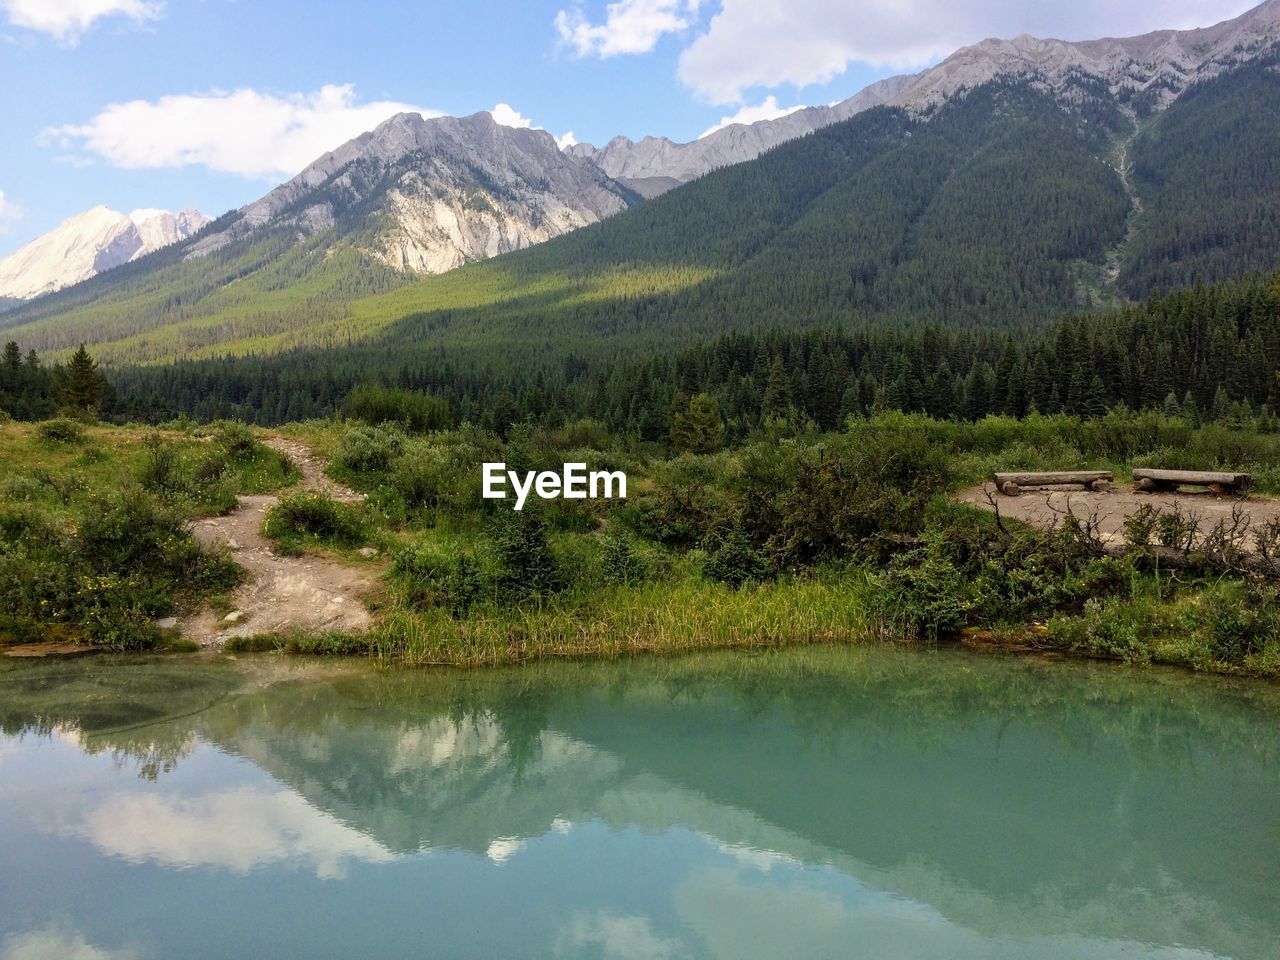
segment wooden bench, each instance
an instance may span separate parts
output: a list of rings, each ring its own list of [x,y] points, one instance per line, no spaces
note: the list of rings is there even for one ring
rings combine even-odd
[[[1204,487],[1217,496],[1244,494],[1252,486],[1252,474],[1233,472],[1193,471],[1135,468],[1133,472],[1135,490],[1145,492],[1172,491],[1183,485]]]
[[[1104,492],[1109,489],[1114,479],[1112,471],[1098,470],[1100,471],[1072,471],[1050,472],[994,473],[993,477],[996,487],[1005,495],[1016,496],[1025,489],[1086,490]]]

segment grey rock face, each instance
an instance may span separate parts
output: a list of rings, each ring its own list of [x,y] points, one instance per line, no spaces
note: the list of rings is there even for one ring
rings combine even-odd
[[[599,148],[584,143],[568,148],[571,155],[592,160],[612,177],[624,180],[647,198],[720,167],[754,158],[766,150],[879,105],[899,106],[924,117],[953,97],[1001,77],[1024,77],[1066,97],[1078,96],[1084,82],[1100,80],[1111,95],[1146,111],[1162,109],[1196,80],[1207,79],[1272,47],[1280,36],[1280,0],[1269,0],[1239,17],[1207,28],[1184,31],[1165,30],[1130,38],[1072,42],[1023,36],[1008,40],[992,39],[961,49],[940,64],[921,73],[888,78],[833,106],[807,108],[777,119],[746,125],[734,124],[687,144],[649,136],[637,142],[620,136]]]
[[[345,213],[360,205],[365,224],[344,224],[360,231],[356,244],[398,269],[433,273],[543,241],[623,210],[636,196],[589,161],[561,151],[546,131],[501,126],[486,112],[467,117],[423,119],[419,114],[401,114],[318,159],[301,173],[242,210],[240,218],[223,231],[202,238],[190,247],[189,256],[206,254],[268,225],[292,227],[303,238],[338,224]]]
[[[616,137],[601,148],[581,143],[567,149],[571,155],[592,160],[610,176],[631,184],[638,182],[637,191],[646,196],[652,196],[718,168],[752,159],[769,149],[887,102],[901,92],[915,77],[907,75],[889,78],[871,85],[854,96],[831,106],[809,107],[776,119],[747,124],[733,124],[688,143],[676,143],[666,138],[646,137],[637,142],[624,137]]]
[[[1112,96],[1147,111],[1163,109],[1194,82],[1212,77],[1273,47],[1280,36],[1280,0],[1270,0],[1238,17],[1206,28],[1182,31],[1163,30],[1135,37],[1072,42],[1023,35],[1009,40],[989,39],[961,50],[916,78],[887,103],[926,115],[953,97],[1004,75],[1032,78],[1044,88],[1066,96],[1075,96],[1085,80],[1101,81]]]

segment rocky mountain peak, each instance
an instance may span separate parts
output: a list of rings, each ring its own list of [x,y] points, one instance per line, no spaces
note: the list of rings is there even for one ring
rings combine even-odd
[[[265,227],[292,229],[301,238],[333,227],[352,236],[357,247],[399,269],[433,273],[542,241],[623,210],[635,196],[588,159],[562,150],[547,131],[501,125],[486,111],[467,116],[426,118],[416,113],[400,113],[317,160],[296,176],[245,208],[230,226],[193,244],[188,256],[202,256]]]
[[[99,205],[68,219],[53,230],[34,240],[0,262],[0,298],[25,300],[72,285],[191,236],[210,221],[193,208],[175,214],[159,209],[141,209],[126,215]]]
[[[1209,27],[1189,30],[1161,30],[1138,36],[1072,42],[1023,34],[1011,39],[991,38],[957,51],[941,63],[919,75],[888,103],[925,115],[954,97],[1003,76],[1026,77],[1050,90],[1062,92],[1083,79],[1103,82],[1111,95],[1141,114],[1164,108],[1195,81],[1210,78],[1273,47],[1280,38],[1280,0],[1269,0],[1236,18]]]

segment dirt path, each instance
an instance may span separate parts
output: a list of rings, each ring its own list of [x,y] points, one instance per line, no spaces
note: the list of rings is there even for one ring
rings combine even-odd
[[[309,633],[362,630],[370,624],[371,616],[360,599],[374,584],[374,571],[315,556],[285,556],[274,553],[274,545],[260,534],[267,511],[280,500],[276,495],[239,496],[239,507],[228,515],[200,520],[192,524],[193,535],[201,544],[225,543],[233,557],[249,573],[248,581],[235,591],[229,614],[206,609],[177,622],[180,633],[206,647],[220,648],[228,638],[297,629]],[[274,436],[263,441],[267,446],[289,456],[302,474],[301,488],[322,492],[343,502],[361,502],[363,496],[326,478],[323,473],[323,464],[306,445]]]
[[[993,509],[987,497],[988,492],[993,493],[1002,516],[1019,520],[1041,527],[1048,527],[1061,520],[1069,510],[1082,520],[1097,514],[1101,537],[1107,545],[1123,543],[1123,526],[1125,519],[1143,506],[1150,506],[1165,513],[1179,508],[1184,515],[1200,519],[1200,529],[1207,533],[1220,519],[1231,523],[1233,511],[1238,506],[1249,518],[1250,530],[1258,529],[1270,520],[1280,516],[1280,501],[1255,496],[1242,500],[1225,497],[1219,498],[1207,493],[1150,494],[1134,492],[1131,487],[1118,485],[1105,494],[1086,491],[1062,492],[1030,491],[1013,498],[995,492],[994,483],[962,490],[957,496],[961,502],[989,510]],[[1253,549],[1252,534],[1246,537],[1245,549]]]

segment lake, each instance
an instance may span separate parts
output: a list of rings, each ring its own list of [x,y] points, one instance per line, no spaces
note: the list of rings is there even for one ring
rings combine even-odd
[[[554,663],[476,672],[381,670],[364,663],[190,657],[0,661],[0,957],[4,960],[162,958],[860,958],[886,959],[1280,958],[1280,689],[1268,684],[1162,670],[888,647],[800,649],[607,663]]]

